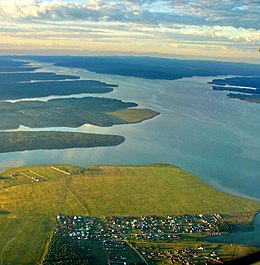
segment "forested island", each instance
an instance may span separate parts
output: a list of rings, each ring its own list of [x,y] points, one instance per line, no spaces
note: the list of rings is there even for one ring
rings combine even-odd
[[[29,150],[48,149],[86,148],[90,147],[109,146],[120,145],[126,139],[122,136],[112,135],[47,131],[5,131],[17,129],[22,125],[31,128],[64,127],[70,127],[77,128],[85,124],[91,124],[97,126],[111,126],[121,124],[137,123],[154,117],[160,113],[149,109],[139,109],[137,104],[133,102],[124,102],[120,100],[109,98],[88,97],[78,98],[66,98],[54,99],[46,101],[34,100],[27,100],[18,101],[21,99],[40,97],[44,97],[52,95],[69,95],[83,93],[107,93],[112,91],[117,85],[94,80],[81,80],[78,76],[36,71],[41,69],[41,67],[31,67],[27,62],[15,60],[7,57],[0,57],[0,80],[1,84],[0,91],[0,130],[7,132],[0,132],[0,153]]]
[[[220,91],[226,91],[230,92],[227,96],[231,98],[243,100],[254,103],[260,103],[260,78],[259,76],[255,76],[253,77],[237,77],[221,79],[215,79],[211,82],[208,83],[213,85],[212,86],[213,90]]]
[[[39,67],[32,67],[27,64],[29,63],[9,59],[7,58],[0,57],[0,81],[1,85],[0,90],[0,100],[14,100],[26,98],[46,97],[52,95],[67,95],[85,93],[107,93],[112,91],[118,85],[110,84],[95,80],[79,80],[79,76],[69,75],[60,75],[48,72],[35,72],[41,68]]]
[[[98,147],[103,146],[115,146],[121,144],[125,140],[124,136],[101,134],[79,133],[68,132],[42,131],[35,132],[25,131],[19,132],[0,132],[0,153],[22,151],[29,150],[48,149],[46,150],[55,149],[78,148]]]
[[[46,82],[40,81],[34,82],[14,83],[4,84],[0,89],[0,100],[11,100],[27,98],[46,97],[52,95],[66,95],[86,93],[107,93],[113,91],[113,87],[116,85],[110,85],[99,81],[93,80],[80,80],[70,81],[64,80],[66,81],[44,81]]]
[[[84,124],[90,124],[98,126],[111,126],[113,125],[140,122],[144,120],[152,118],[160,113],[147,109],[132,108],[137,106],[137,104],[132,102],[124,102],[120,100],[108,98],[86,97],[84,98],[75,98],[55,99],[47,101],[20,101],[15,103],[5,102],[0,102],[0,130],[15,129],[22,125],[32,128],[57,127],[78,127]]]
[[[0,59],[0,72],[2,73],[27,72],[31,72],[41,68],[39,67],[34,67],[27,65],[30,63],[26,62],[25,62],[13,57],[1,56]]]

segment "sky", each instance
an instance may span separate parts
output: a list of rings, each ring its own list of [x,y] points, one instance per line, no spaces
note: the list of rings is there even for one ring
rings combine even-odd
[[[164,57],[203,58],[213,58],[231,60],[260,61],[260,54],[257,49],[260,44],[260,0],[202,0],[198,1],[194,0],[103,0],[58,0],[53,1],[39,0],[0,0],[0,54],[64,54],[71,55],[75,54],[84,55],[152,55]]]

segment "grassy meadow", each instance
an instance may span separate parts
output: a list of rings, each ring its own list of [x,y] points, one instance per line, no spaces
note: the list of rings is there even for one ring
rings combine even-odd
[[[158,115],[159,115],[159,113],[155,111],[148,109],[126,109],[117,111],[108,113],[126,122],[127,123],[136,123],[141,122],[145,120],[150,119]]]
[[[260,202],[250,200],[220,192],[206,185],[198,178],[174,166],[157,164],[144,166],[96,166],[85,168],[69,165],[37,166],[29,166],[10,169],[0,174],[0,264],[36,264],[40,260],[46,244],[51,233],[55,226],[55,217],[60,213],[66,215],[112,216],[127,216],[158,215],[165,216],[169,214],[179,215],[193,213],[232,213],[255,212],[260,209]]]

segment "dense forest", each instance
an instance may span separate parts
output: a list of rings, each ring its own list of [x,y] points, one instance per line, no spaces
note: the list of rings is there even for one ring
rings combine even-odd
[[[260,77],[256,76],[252,76],[254,77],[238,77],[219,79],[215,79],[211,82],[208,83],[212,84],[212,86],[213,90],[220,91],[228,91],[228,97],[247,101],[249,102],[260,103]]]
[[[121,144],[124,140],[124,137],[115,135],[92,134],[84,133],[60,132],[27,132],[0,132],[0,153],[7,152],[22,151],[26,150],[47,149],[55,149],[78,148],[82,148],[104,146],[113,146]]]
[[[138,106],[137,104],[130,102],[125,102],[116,99],[106,98],[85,97],[85,98],[52,99],[46,102],[42,101],[20,101],[15,103],[5,102],[0,102],[0,130],[15,129],[22,125],[33,128],[54,127],[78,127],[84,124],[92,124],[98,126],[112,126],[112,125],[124,123],[125,121],[114,115],[109,114],[109,112],[113,112]]]
[[[113,87],[117,87],[117,85],[111,84],[106,84],[106,83],[94,80],[79,80],[79,76],[67,75],[58,75],[54,73],[38,72],[33,71],[40,68],[35,67],[30,67],[27,63],[8,59],[9,58],[0,57],[0,80],[1,84],[0,91],[0,100],[12,100],[26,98],[44,97],[52,95],[67,95],[85,93],[107,93],[112,91]]]
[[[172,80],[186,77],[199,76],[235,75],[252,76],[260,76],[260,65],[234,62],[209,61],[205,60],[185,60],[164,58],[119,56],[88,56],[84,57],[74,56],[24,56],[17,58],[22,58],[26,60],[34,60],[44,62],[52,62],[57,66],[79,68],[88,70],[94,72],[106,74],[113,74],[125,76],[129,76],[152,79],[157,79]]]
[[[53,235],[52,240],[50,243],[45,259],[43,263],[45,265],[52,265],[56,264],[63,265],[68,265],[72,264],[79,265],[98,265],[98,261],[94,254],[98,255],[98,253],[92,253],[92,255],[81,246],[80,247],[79,241],[75,240],[71,240],[67,241],[61,237],[57,235]]]

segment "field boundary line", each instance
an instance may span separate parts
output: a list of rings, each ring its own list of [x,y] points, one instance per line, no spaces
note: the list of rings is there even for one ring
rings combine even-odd
[[[53,237],[53,233],[51,230],[51,234],[47,240],[46,245],[45,243],[44,249],[42,253],[41,257],[38,263],[36,264],[42,265],[48,252],[50,243],[51,243]]]
[[[3,254],[5,250],[9,245],[11,242],[15,241],[17,237],[21,234],[27,224],[31,217],[28,217],[27,219],[20,230],[13,238],[8,241],[2,249],[0,253],[0,265],[4,264],[3,263]]]
[[[60,214],[60,210],[61,210],[63,203],[64,205],[65,198],[69,188],[70,183],[72,179],[72,175],[70,175],[66,180],[64,189],[63,194],[61,198],[60,203],[58,207],[58,211],[56,215],[56,216]]]
[[[56,216],[59,215],[60,211],[65,199],[66,195],[68,191],[69,187],[72,177],[72,176],[70,173],[65,182],[65,185],[63,193],[61,196],[61,198],[60,202],[58,206],[58,213],[57,211]],[[45,259],[46,255],[48,251],[49,245],[51,242],[53,235],[53,231],[56,226],[56,222],[55,220],[51,230],[51,234],[48,239],[44,247],[44,249],[41,257],[38,263],[40,265],[42,265]],[[0,265],[2,265],[1,263]]]
[[[136,252],[136,253],[146,265],[150,265],[149,264],[146,260],[138,251],[127,239],[123,240],[128,244],[130,248]]]
[[[125,238],[124,238],[124,235],[118,230],[119,233],[122,237],[123,238],[125,239],[122,240],[125,241],[130,248],[134,251],[136,252],[136,253],[146,265],[150,265],[149,264],[146,260],[132,244]]]
[[[92,213],[91,209],[89,207],[85,207],[81,202],[78,197],[74,194],[70,188],[68,188],[68,192],[70,192],[70,193],[75,199],[79,205],[83,208],[86,213],[86,214],[91,215]]]

